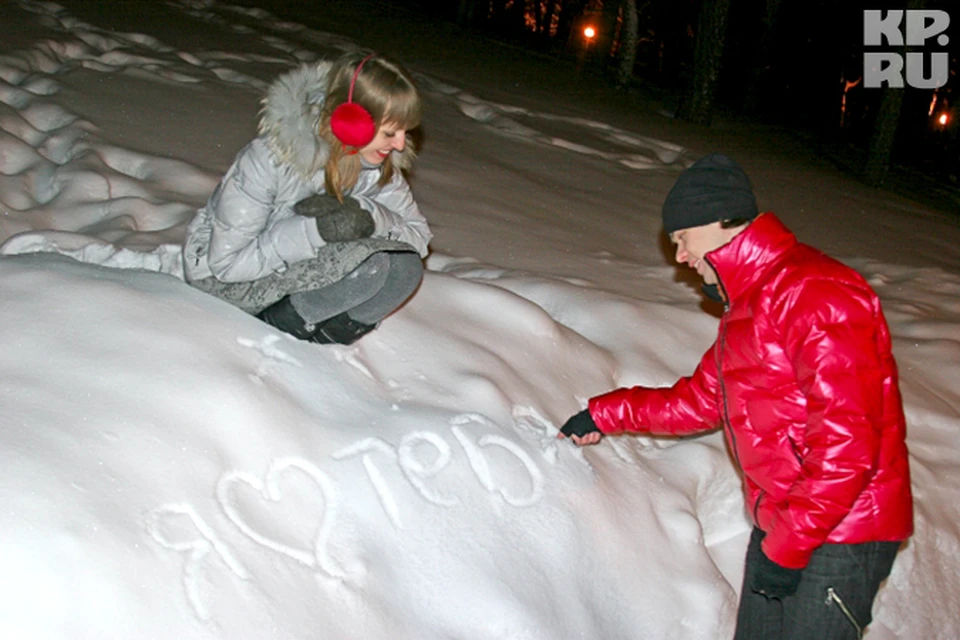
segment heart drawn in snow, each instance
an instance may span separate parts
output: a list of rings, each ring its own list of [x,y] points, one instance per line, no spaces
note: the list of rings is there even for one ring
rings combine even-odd
[[[265,476],[265,482],[252,474],[240,471],[227,472],[218,481],[216,491],[218,501],[227,518],[242,532],[256,543],[286,556],[310,568],[318,568],[332,577],[345,578],[344,572],[335,565],[327,553],[326,544],[332,528],[337,506],[336,486],[323,472],[307,461],[296,458],[282,458],[272,461]],[[294,546],[279,541],[257,530],[249,524],[236,504],[234,493],[238,484],[253,488],[266,502],[279,503],[285,498],[280,485],[284,474],[291,469],[299,471],[311,479],[323,498],[324,507],[320,515],[311,549]]]

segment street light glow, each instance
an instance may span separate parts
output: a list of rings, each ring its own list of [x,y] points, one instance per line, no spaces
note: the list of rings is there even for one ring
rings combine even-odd
[[[947,114],[943,113],[937,118],[938,122],[941,126],[945,126],[947,123],[949,119]]]
[[[596,34],[596,30],[591,26],[585,27],[583,32],[585,37],[588,39],[593,39]]]

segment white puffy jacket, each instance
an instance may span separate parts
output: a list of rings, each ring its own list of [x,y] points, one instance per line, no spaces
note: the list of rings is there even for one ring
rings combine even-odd
[[[314,133],[323,99],[330,62],[302,66],[278,78],[271,87],[265,100],[259,135],[240,152],[205,205],[188,225],[184,256],[185,275],[190,282],[213,275],[223,282],[244,282],[283,272],[291,264],[314,257],[318,248],[324,245],[313,219],[296,215],[293,208],[296,202],[312,194],[324,192],[324,165],[328,152],[327,144]],[[403,152],[394,151],[391,159],[396,170],[387,185],[378,185],[382,170],[375,166],[363,166],[356,185],[347,195],[356,199],[373,217],[375,224],[374,236],[399,240],[411,245],[425,257],[432,234],[413,197],[401,170],[411,165],[414,153],[409,143]]]

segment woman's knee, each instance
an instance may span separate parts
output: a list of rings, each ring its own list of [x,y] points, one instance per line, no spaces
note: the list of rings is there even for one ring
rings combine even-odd
[[[417,253],[411,252],[398,252],[390,255],[391,262],[398,271],[408,272],[412,274],[416,274],[421,278],[423,273],[423,261]]]

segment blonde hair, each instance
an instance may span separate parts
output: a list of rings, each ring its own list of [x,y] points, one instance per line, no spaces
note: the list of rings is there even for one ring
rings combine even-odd
[[[409,73],[398,63],[380,55],[375,55],[365,62],[355,82],[353,90],[353,101],[368,111],[379,129],[383,124],[388,123],[408,132],[420,125],[423,109],[421,97]],[[333,135],[330,128],[330,116],[337,107],[347,102],[354,73],[366,54],[352,53],[341,57],[331,66],[326,96],[318,124],[318,134],[329,146],[330,151],[325,167],[325,182],[326,192],[334,195],[342,202],[345,192],[353,188],[357,181],[361,167],[360,158],[356,153],[348,153],[342,142]],[[395,170],[391,156],[387,157],[381,166],[382,172],[378,183],[383,186],[390,180]]]

